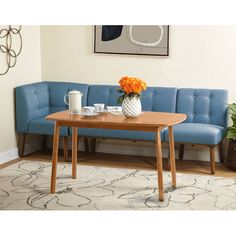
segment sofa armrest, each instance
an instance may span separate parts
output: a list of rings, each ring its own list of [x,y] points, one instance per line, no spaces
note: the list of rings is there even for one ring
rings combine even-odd
[[[19,133],[28,133],[29,129],[29,123],[31,120],[43,117],[49,114],[49,92],[48,83],[46,82],[39,82],[41,83],[37,83],[26,85],[20,86],[15,89],[16,115],[16,131]]]

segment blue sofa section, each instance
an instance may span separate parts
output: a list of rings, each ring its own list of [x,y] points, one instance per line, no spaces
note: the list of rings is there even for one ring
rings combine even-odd
[[[80,90],[84,94],[82,100],[82,105],[85,106],[87,102],[88,85],[82,84],[73,83],[55,82],[42,82],[21,86],[16,88],[16,131],[19,133],[39,134],[52,135],[54,128],[54,122],[48,121],[45,120],[45,116],[52,113],[68,109],[67,105],[64,102],[64,95],[69,91],[75,89]],[[63,127],[60,134],[63,136],[68,136],[68,127]]]
[[[45,116],[52,113],[68,109],[68,106],[64,102],[64,95],[68,92],[74,89],[79,90],[84,94],[82,98],[82,104],[84,107],[87,103],[87,97],[89,85],[85,84],[72,83],[64,82],[40,82],[38,83],[30,84],[17,87],[15,90],[16,116],[16,130],[20,137],[18,143],[19,155],[22,156],[24,155],[24,150],[26,135],[28,134],[32,134],[53,135],[54,129],[54,121],[45,121]],[[60,131],[60,135],[65,139],[64,144],[66,143],[66,139],[69,134],[69,130],[68,127],[62,127]]]
[[[227,124],[227,113],[228,91],[221,89],[203,89],[158,87],[148,87],[146,91],[143,93],[142,104],[143,111],[187,113],[187,118],[185,122],[175,126],[174,131],[175,141],[181,143],[182,147],[180,158],[183,154],[183,143],[199,144],[203,144],[210,147],[210,153],[211,161],[214,162],[214,147],[218,144],[221,148],[221,143],[225,135]],[[54,122],[43,119],[49,114],[68,109],[68,107],[64,102],[64,95],[70,91],[75,89],[83,92],[82,102],[82,106],[91,105],[95,103],[103,103],[109,106],[113,106],[117,105],[117,99],[120,95],[117,91],[118,86],[104,85],[93,85],[65,82],[41,82],[22,86],[16,88],[16,130],[18,134],[36,134],[53,135]],[[152,132],[148,132],[116,130],[82,128],[78,130],[80,136],[112,138],[139,140],[155,141],[155,134]],[[62,127],[60,135],[66,137],[71,134],[71,130],[66,127]],[[161,137],[163,142],[168,142],[168,129],[163,129]]]
[[[198,144],[215,145],[219,144],[224,137],[227,124],[227,106],[228,94],[226,90],[208,89],[191,89],[186,88],[182,89],[178,89],[177,98],[176,113],[184,113],[187,115],[187,119],[181,124],[174,126],[175,141],[177,142]],[[164,135],[164,139],[168,142],[168,130],[166,130]]]

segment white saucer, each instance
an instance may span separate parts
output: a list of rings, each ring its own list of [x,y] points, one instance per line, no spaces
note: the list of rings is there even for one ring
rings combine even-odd
[[[88,114],[90,113],[86,113],[82,112],[81,115],[86,116],[92,117],[90,116],[96,116],[100,114],[96,112],[92,113]]]
[[[106,112],[122,111],[122,107],[120,106],[107,106],[106,110],[108,111]]]
[[[99,114],[103,113],[107,113],[108,112],[107,109],[102,110],[104,111],[96,111],[96,113],[101,113]]]

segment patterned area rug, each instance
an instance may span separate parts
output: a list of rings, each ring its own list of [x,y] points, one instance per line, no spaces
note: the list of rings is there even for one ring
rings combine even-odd
[[[183,174],[177,174],[177,189],[172,189],[170,181],[171,180],[169,171],[164,173],[165,202],[158,202],[158,195],[156,171],[135,170],[114,168],[97,167],[78,165],[78,176],[76,180],[71,179],[71,164],[58,163],[58,169],[57,192],[49,195],[51,164],[46,162],[26,161],[22,161],[0,170],[0,209],[25,210],[115,210],[184,210],[217,210],[236,209],[236,179],[210,176],[206,176]]]

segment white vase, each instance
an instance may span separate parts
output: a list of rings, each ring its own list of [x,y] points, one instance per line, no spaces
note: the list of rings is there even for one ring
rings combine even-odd
[[[142,110],[140,98],[136,97],[138,96],[130,97],[126,96],[122,103],[122,113],[127,117],[136,117],[140,115]]]

